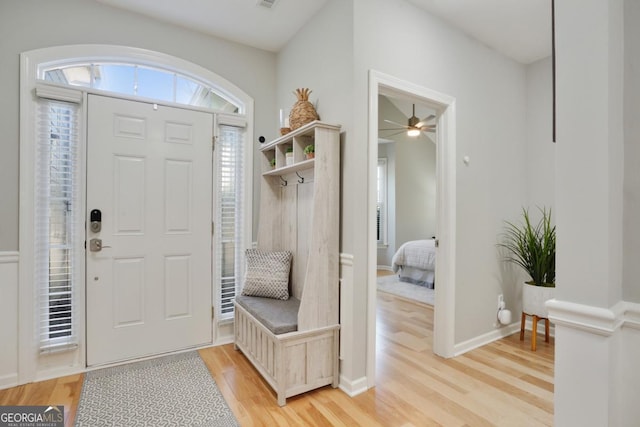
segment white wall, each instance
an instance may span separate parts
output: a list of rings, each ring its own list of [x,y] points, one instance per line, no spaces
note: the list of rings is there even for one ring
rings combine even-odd
[[[333,0],[307,24],[278,57],[278,100],[283,105],[292,104],[291,90],[298,86],[311,87],[320,101],[320,116],[345,125],[343,153],[342,235],[341,250],[353,255],[353,295],[366,296],[369,268],[367,264],[369,223],[367,181],[368,71],[374,69],[455,97],[457,109],[457,157],[471,156],[469,167],[459,166],[457,175],[458,235],[456,261],[456,314],[455,341],[460,342],[493,330],[497,294],[503,292],[500,272],[502,266],[495,249],[497,235],[501,232],[503,219],[515,216],[526,201],[525,158],[525,113],[526,79],[524,67],[493,51],[403,0]],[[367,309],[365,297],[352,300],[353,324],[343,325],[353,337],[353,354],[345,354],[341,369],[352,379],[364,377],[366,362]],[[429,55],[415,55],[415,45]]]
[[[627,0],[625,4],[624,15],[625,22],[624,29],[625,33],[624,94],[624,188],[625,192],[623,221],[625,230],[624,237],[623,284],[623,300],[632,302],[640,303],[640,287],[638,279],[640,275],[640,225],[638,221],[640,217],[640,169],[638,165],[640,161],[640,79],[639,75],[640,65],[640,28],[637,24],[640,20],[640,2]]]
[[[436,147],[432,140],[423,134],[417,137],[408,137],[405,132],[387,138],[396,142],[392,144],[378,144],[387,153],[392,152],[394,165],[393,176],[389,183],[389,211],[394,220],[389,222],[389,246],[385,249],[378,249],[378,265],[390,266],[392,258],[396,250],[404,243],[411,240],[428,239],[435,235],[436,227],[436,188],[435,165]],[[382,117],[399,123],[406,123],[407,119],[406,112],[402,112],[387,98],[379,95],[379,128],[389,128],[394,126],[384,122]],[[379,148],[378,158],[385,157]],[[394,132],[386,132],[379,135],[389,134]]]
[[[355,148],[353,143],[349,141],[349,133],[352,125],[351,114],[353,54],[352,29],[352,14],[350,1],[331,1],[308,22],[277,55],[277,108],[291,109],[297,99],[292,93],[297,88],[307,87],[313,90],[309,100],[315,105],[321,120],[333,124],[341,125],[342,163],[347,162],[346,158],[352,155],[361,156],[362,153],[352,152]],[[344,216],[353,202],[343,192],[341,199],[341,215],[342,229],[340,247],[342,252],[352,253],[348,229],[345,223]],[[353,184],[346,182],[343,175],[343,186],[348,188]]]
[[[624,198],[623,225],[624,229],[623,248],[624,252],[623,267],[622,298],[628,305],[627,316],[633,318],[627,321],[621,332],[621,345],[618,351],[618,370],[612,379],[620,404],[611,408],[620,415],[619,426],[634,426],[640,418],[640,407],[637,400],[637,386],[640,382],[640,369],[638,369],[638,356],[640,352],[640,301],[640,262],[640,226],[637,221],[640,216],[640,170],[638,166],[640,159],[640,101],[640,28],[637,24],[640,20],[640,1],[626,0],[624,6],[624,120]]]
[[[0,250],[18,250],[18,116],[19,52],[56,45],[99,43],[139,47],[165,53],[185,59],[213,71],[241,88],[255,100],[255,141],[259,135],[264,135],[268,140],[276,136],[278,125],[275,104],[276,62],[275,54],[248,47],[167,24],[133,13],[110,7],[93,1],[73,0],[58,0],[54,2],[26,1],[0,1],[0,55],[2,62],[0,69],[0,88],[3,95],[0,99],[0,125],[3,130],[3,142],[0,146],[0,190],[3,200],[0,204]]]
[[[527,139],[526,151],[527,183],[528,206],[533,209],[537,207],[551,207],[553,212],[555,197],[555,145],[552,141],[552,116],[553,112],[552,103],[552,65],[551,56],[526,66],[526,117]]]
[[[502,231],[502,219],[514,217],[526,200],[525,159],[526,125],[525,115],[526,83],[524,67],[490,49],[404,1],[357,0],[355,11],[355,76],[356,124],[366,123],[367,111],[366,98],[368,69],[374,69],[446,94],[456,98],[457,187],[456,296],[455,342],[460,343],[493,330],[496,295],[514,284],[502,282],[501,273],[502,265],[496,250],[497,235]],[[359,224],[356,229],[356,239],[366,239],[366,231]],[[357,142],[367,134],[364,125],[355,136]],[[349,168],[360,174],[366,165],[360,163]],[[466,167],[461,160],[467,154],[471,163]],[[421,50],[429,55],[415,55],[415,45]],[[360,210],[353,217],[365,218],[366,212]],[[356,253],[355,261],[362,260],[365,254]]]
[[[256,148],[258,135],[264,135],[269,139],[275,137],[278,123],[270,117],[277,117],[275,105],[276,61],[275,54],[222,40],[91,1],[73,0],[61,0],[54,2],[26,1],[0,3],[0,55],[2,62],[0,69],[0,125],[3,130],[3,139],[0,147],[0,191],[2,198],[0,205],[0,250],[18,250],[18,231],[19,65],[19,54],[24,51],[51,46],[94,43],[131,46],[162,52],[187,60],[213,71],[242,89],[254,99],[254,127]],[[2,310],[0,327],[3,349],[0,359],[0,381],[14,370],[13,349],[18,347],[17,326],[18,322],[17,303],[13,306],[11,288],[18,283],[0,273],[2,304],[9,304]],[[83,369],[83,345],[78,351],[47,355],[32,355],[37,366],[21,369],[20,382],[60,375]],[[31,366],[23,357],[18,363]],[[32,283],[20,283],[20,287],[30,287]],[[10,268],[3,264],[2,269]]]
[[[436,161],[436,147],[432,140],[423,134],[416,137],[408,137],[405,131],[389,138],[395,141],[394,146],[396,168],[395,173],[395,239],[393,243],[396,249],[406,241],[430,238],[435,235],[436,227],[436,177],[435,173]],[[386,117],[391,120],[400,123],[406,123],[407,119],[406,112],[401,111],[385,97],[379,97],[379,117]],[[384,123],[381,127],[391,125]]]
[[[395,246],[398,247],[405,242],[413,240],[428,239],[436,234],[436,214],[435,210],[436,193],[435,170],[435,144],[424,135],[419,136],[417,140],[403,134],[396,144],[396,180],[395,184],[396,200],[396,237]]]

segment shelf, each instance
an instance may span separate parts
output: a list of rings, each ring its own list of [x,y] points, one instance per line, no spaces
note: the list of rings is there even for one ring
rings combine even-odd
[[[327,124],[320,121],[316,120],[305,125],[287,134],[282,136],[277,139],[263,145],[259,150],[264,151],[269,150],[280,144],[287,143],[293,140],[294,137],[313,135],[315,128],[326,128],[340,131],[340,126],[336,125]]]
[[[273,176],[284,175],[288,173],[294,173],[294,172],[313,168],[315,159],[309,159],[301,162],[296,163],[292,165],[270,170],[261,174],[264,176]]]

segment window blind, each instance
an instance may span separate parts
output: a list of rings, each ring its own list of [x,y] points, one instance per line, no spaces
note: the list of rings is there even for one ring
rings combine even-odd
[[[243,129],[227,125],[220,125],[219,130],[219,137],[216,145],[217,171],[217,177],[216,230],[215,234],[216,254],[216,282],[220,284],[219,289],[218,320],[227,320],[233,318],[234,312],[233,302],[239,287],[243,269],[244,253],[243,249],[244,195],[244,152]]]
[[[38,338],[40,351],[48,351],[59,350],[77,346],[77,339],[75,321],[75,302],[76,270],[75,230],[79,215],[77,203],[78,193],[77,171],[78,167],[78,108],[76,104],[45,99],[40,99],[38,103],[37,124],[35,195],[36,199],[35,220],[35,278],[38,308],[37,312]]]

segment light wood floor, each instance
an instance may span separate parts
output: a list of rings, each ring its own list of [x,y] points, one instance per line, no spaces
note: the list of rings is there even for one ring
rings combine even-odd
[[[530,352],[530,334],[526,334],[524,342],[520,342],[517,334],[452,359],[441,359],[431,352],[433,312],[432,307],[399,299],[384,293],[378,293],[378,350],[376,387],[352,399],[338,389],[327,387],[289,399],[283,409],[277,406],[274,393],[245,358],[230,345],[200,350],[201,355],[238,420],[242,426],[359,426],[530,426],[551,426],[553,419],[553,338],[549,345],[540,338],[537,352]],[[0,391],[0,405],[65,405],[65,424],[72,427],[81,389],[82,375],[74,375],[53,380],[30,384]]]

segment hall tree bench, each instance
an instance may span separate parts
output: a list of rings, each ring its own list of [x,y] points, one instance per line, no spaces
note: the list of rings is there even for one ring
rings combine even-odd
[[[276,393],[278,404],[284,407],[287,398],[326,385],[339,386],[339,261],[340,141],[340,126],[314,121],[261,147],[262,173],[257,250],[247,250],[247,270],[242,294],[235,299],[235,347],[242,351]],[[291,253],[288,293],[273,290],[271,281],[275,280],[272,267],[265,267],[265,263],[275,262],[279,271],[281,259]],[[315,158],[306,159],[304,152],[308,145],[314,145]],[[286,163],[286,153],[293,151],[293,163]]]

